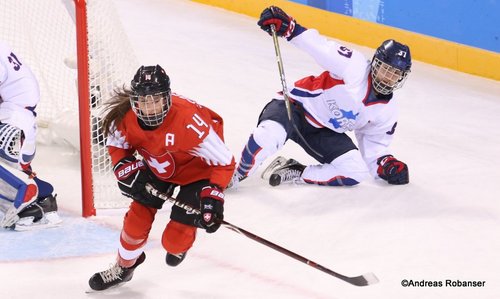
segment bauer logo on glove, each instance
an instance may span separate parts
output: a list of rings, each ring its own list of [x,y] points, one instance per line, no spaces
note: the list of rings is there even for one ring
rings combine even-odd
[[[134,160],[136,161],[127,162],[129,161],[124,161],[124,163],[120,165],[116,165],[119,167],[115,170],[115,174],[118,179],[121,180],[127,179],[129,175],[136,172],[136,171],[140,169],[144,169],[144,165],[142,160]]]

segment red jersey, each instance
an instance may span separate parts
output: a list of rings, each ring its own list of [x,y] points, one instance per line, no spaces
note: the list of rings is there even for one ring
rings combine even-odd
[[[143,158],[155,175],[161,180],[181,185],[185,185],[197,181],[205,179],[223,188],[227,186],[232,177],[235,166],[234,157],[223,141],[223,120],[218,114],[207,108],[181,96],[172,93],[172,104],[162,124],[153,130],[146,130],[141,127],[134,112],[130,109],[121,122],[116,127],[114,132],[108,136],[107,145],[113,164],[115,164],[124,157],[133,155],[137,151]]]

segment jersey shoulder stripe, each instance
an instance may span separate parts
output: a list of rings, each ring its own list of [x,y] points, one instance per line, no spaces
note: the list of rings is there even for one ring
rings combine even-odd
[[[333,78],[327,70],[318,76],[309,76],[295,82],[295,87],[292,89],[291,94],[301,97],[315,97],[320,95],[323,91],[331,88],[337,85],[345,84],[343,80]]]

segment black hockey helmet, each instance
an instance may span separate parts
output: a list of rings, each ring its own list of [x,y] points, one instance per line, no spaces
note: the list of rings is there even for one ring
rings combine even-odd
[[[391,93],[396,89],[402,87],[407,76],[410,72],[412,64],[410,50],[408,46],[400,43],[392,39],[383,42],[377,49],[372,60],[371,66],[372,84],[375,90],[380,93],[386,95]]]
[[[133,110],[139,119],[146,125],[150,127],[156,127],[162,123],[170,108],[171,104],[170,80],[168,76],[160,65],[154,66],[140,66],[131,82],[131,89],[132,93],[130,99],[131,105]]]
[[[152,95],[157,93],[170,91],[170,80],[168,76],[160,65],[154,66],[141,66],[137,71],[131,83],[131,87],[133,92],[137,95],[143,96],[144,95]]]

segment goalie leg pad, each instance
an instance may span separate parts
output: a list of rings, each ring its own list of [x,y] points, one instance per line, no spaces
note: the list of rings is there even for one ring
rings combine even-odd
[[[37,198],[38,194],[38,187],[35,181],[27,177],[27,175],[22,172],[7,166],[0,163],[0,186],[2,186],[1,191],[0,198],[9,201],[13,202],[14,206],[17,210],[19,208],[24,204],[26,207],[26,203],[30,203]]]
[[[12,227],[19,219],[18,213],[36,200],[38,195],[38,188],[35,182],[22,172],[16,169],[10,167],[0,162],[0,200],[4,200],[9,202],[13,205],[6,210],[3,218],[0,222],[0,227]]]

